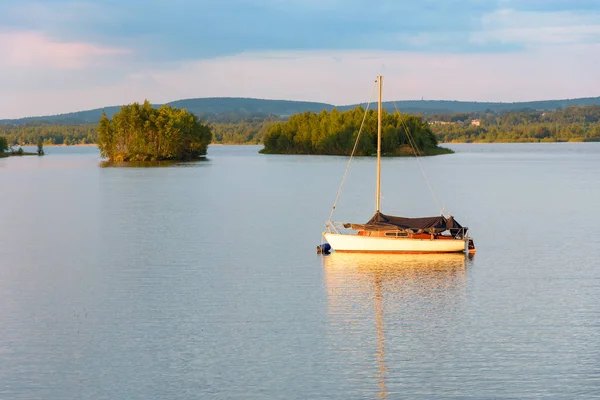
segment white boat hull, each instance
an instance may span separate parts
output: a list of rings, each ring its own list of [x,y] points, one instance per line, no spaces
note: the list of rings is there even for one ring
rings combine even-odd
[[[467,241],[464,239],[432,239],[394,238],[361,236],[354,234],[347,234],[325,233],[324,236],[326,240],[331,246],[333,250],[340,252],[388,253],[410,253],[414,254],[423,253],[452,253],[465,252],[467,248]]]

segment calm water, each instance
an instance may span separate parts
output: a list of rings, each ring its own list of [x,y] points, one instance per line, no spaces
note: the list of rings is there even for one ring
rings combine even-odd
[[[0,158],[0,399],[250,399],[475,398],[600,398],[600,144],[522,144],[518,145],[452,145],[457,154],[422,160],[439,206],[433,200],[414,159],[384,159],[382,211],[409,216],[436,215],[444,204],[462,224],[470,226],[478,251],[472,261],[458,256],[367,256],[335,254],[322,258],[314,254],[345,168],[346,157],[266,156],[257,154],[258,147],[210,147],[208,161],[154,168],[100,168],[96,148],[47,148],[47,157]],[[359,159],[353,164],[334,219],[362,223],[374,213],[374,159]]]

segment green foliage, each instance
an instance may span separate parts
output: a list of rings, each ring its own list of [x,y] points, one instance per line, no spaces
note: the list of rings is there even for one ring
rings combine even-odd
[[[8,146],[8,142],[5,137],[1,136],[0,137],[0,158],[3,158],[11,156],[37,155],[36,154],[38,153],[25,152],[22,147],[20,147],[16,150],[13,149]]]
[[[268,128],[273,124],[279,120],[272,116],[265,119],[253,119],[245,121],[240,121],[236,123],[210,123],[214,133],[214,143],[233,144],[257,144],[262,142]]]
[[[8,141],[6,137],[0,136],[0,153],[3,153],[8,150],[9,146],[8,145]]]
[[[103,113],[98,128],[98,146],[103,157],[115,162],[126,161],[186,160],[197,158],[206,154],[207,147],[212,138],[212,132],[210,126],[202,124],[194,114],[168,106],[163,106],[156,110],[146,99],[143,105],[136,103],[122,107],[120,111],[110,119]]]
[[[548,112],[529,110],[497,113],[489,111],[473,113],[438,114],[427,116],[431,129],[441,142],[539,142],[562,141],[593,141],[600,140],[600,106],[587,106],[585,107],[574,107]],[[5,138],[9,145],[35,145],[41,137],[43,145],[61,145],[90,144],[98,142],[98,125],[39,125],[0,125],[0,138]],[[239,119],[240,114],[214,114],[210,127],[213,133],[214,143],[235,144],[255,144],[263,142],[268,130],[284,120],[273,115],[265,118],[255,116],[247,119]],[[315,138],[319,146],[311,152],[327,154],[332,150],[345,151],[346,142],[354,140],[352,136],[358,129],[359,124],[346,121],[349,111],[343,112],[335,109],[328,113],[331,117],[318,128],[319,133]],[[391,126],[382,130],[384,149],[401,148],[406,141],[401,134],[395,136],[396,128]],[[375,144],[367,137],[361,137],[361,149],[375,152]],[[319,136],[329,131],[339,131],[336,136]],[[480,119],[480,126],[470,125],[473,119]],[[289,138],[282,138],[280,143],[284,145]],[[292,141],[289,145],[295,149],[297,145]],[[308,113],[315,116],[320,114]]]
[[[440,141],[447,142],[546,142],[569,141],[593,141],[600,140],[600,106],[593,105],[581,107],[570,107],[566,109],[549,112],[531,111],[510,112],[499,114],[492,113],[470,114],[435,115],[428,118],[432,122],[432,129]],[[475,119],[480,119],[480,126],[472,126],[471,121]]]
[[[37,148],[37,152],[38,156],[43,156],[45,154],[43,148],[43,142],[41,138],[38,141]]]
[[[89,125],[76,125],[72,126],[60,125],[22,125],[18,126],[10,125],[0,125],[0,136],[4,136],[10,145],[35,145],[41,138],[43,145],[62,145],[89,144],[96,143],[97,139],[96,127]]]
[[[377,111],[370,110],[365,114],[365,110],[361,106],[344,112],[335,109],[330,112],[323,110],[319,114],[308,112],[291,116],[287,122],[281,122],[271,125],[268,129],[264,139],[265,148],[261,152],[266,153],[348,155],[352,152],[363,118],[365,118],[364,125],[355,155],[371,155],[377,152]],[[437,147],[437,141],[429,126],[420,116],[408,115],[402,115],[397,112],[390,114],[384,110],[382,116],[382,153],[386,155],[412,155],[408,132],[414,140],[419,153],[427,154],[429,150]]]
[[[98,125],[38,125],[4,126],[0,125],[0,137],[5,138],[10,145],[35,145],[41,137],[43,145],[69,145],[94,144],[98,142]],[[261,143],[268,127],[279,120],[272,116],[265,119],[252,119],[233,123],[213,122],[209,124],[213,133],[213,143],[234,144],[256,144]]]

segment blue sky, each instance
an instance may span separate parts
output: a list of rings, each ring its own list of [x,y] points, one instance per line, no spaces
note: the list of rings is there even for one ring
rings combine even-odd
[[[197,1],[169,0],[56,1],[2,0],[0,7],[0,77],[0,118],[60,113],[148,99],[158,103],[190,97],[233,96],[320,101],[338,104],[365,102],[370,92],[371,82],[378,73],[386,76],[385,99],[448,99],[490,101],[513,101],[591,96],[600,96],[600,3],[595,0],[418,0],[233,0]]]

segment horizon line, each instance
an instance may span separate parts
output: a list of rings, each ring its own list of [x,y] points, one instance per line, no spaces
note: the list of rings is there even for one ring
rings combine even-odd
[[[426,99],[413,99],[391,100],[384,100],[383,103],[408,102],[440,102],[490,104],[507,104],[505,105],[515,104],[541,102],[552,102],[593,99],[600,99],[600,95],[598,96],[577,97],[569,98],[536,100],[518,101],[482,101],[460,100]],[[154,106],[170,105],[176,102],[192,100],[223,99],[255,100],[264,101],[275,101],[301,103],[321,104],[326,106],[330,106],[335,108],[342,107],[361,106],[367,103],[358,103],[342,104],[338,105],[330,103],[316,101],[298,100],[276,99],[252,97],[238,97],[230,96],[216,97],[213,96],[209,97],[195,97],[179,99],[161,103],[150,103]],[[127,105],[136,103],[140,104],[149,99],[144,99],[144,101],[135,101],[131,103],[116,105],[111,105],[81,110],[66,112],[55,114],[49,114],[28,116],[13,118],[0,118],[0,121],[7,121],[38,118],[66,116],[66,115],[99,110],[103,110],[107,108],[120,107]]]

